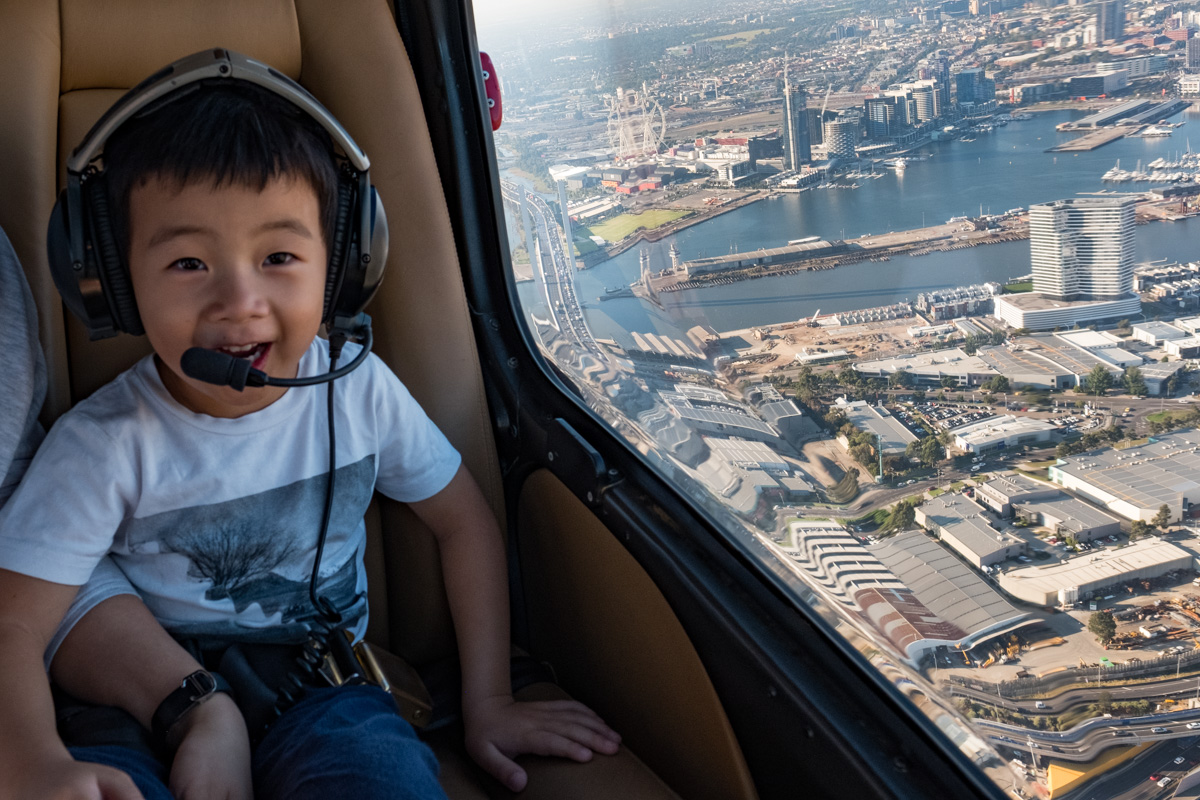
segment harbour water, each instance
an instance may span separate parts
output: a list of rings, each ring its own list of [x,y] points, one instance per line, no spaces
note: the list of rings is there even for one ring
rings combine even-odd
[[[922,149],[928,159],[912,162],[902,174],[859,182],[860,188],[850,191],[811,190],[761,201],[692,227],[656,243],[641,245],[577,275],[577,294],[586,304],[588,323],[597,336],[612,336],[624,331],[651,331],[676,335],[698,323],[725,330],[796,320],[801,316],[889,304],[935,289],[1020,276],[1029,273],[1029,242],[1017,242],[841,267],[833,270],[751,280],[710,288],[677,292],[664,296],[665,311],[635,297],[596,303],[607,287],[626,285],[638,278],[640,249],[649,248],[651,269],[669,267],[669,247],[676,243],[683,259],[784,245],[788,240],[815,235],[830,239],[921,227],[957,216],[993,213],[1090,192],[1132,190],[1129,186],[1102,183],[1101,177],[1119,158],[1123,167],[1184,151],[1193,131],[1200,149],[1200,111],[1187,110],[1173,120],[1186,122],[1170,138],[1126,138],[1091,152],[1050,154],[1043,150],[1070,137],[1054,130],[1058,123],[1084,114],[1070,111],[1045,112],[977,136],[974,142],[936,142]],[[1164,259],[1185,261],[1200,259],[1200,221],[1139,225],[1137,261]],[[523,300],[534,300],[528,284],[522,288]]]

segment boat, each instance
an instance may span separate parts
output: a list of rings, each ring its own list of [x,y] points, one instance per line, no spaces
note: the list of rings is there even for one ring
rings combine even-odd
[[[1132,135],[1142,138],[1159,138],[1171,136],[1173,131],[1170,128],[1154,125]]]

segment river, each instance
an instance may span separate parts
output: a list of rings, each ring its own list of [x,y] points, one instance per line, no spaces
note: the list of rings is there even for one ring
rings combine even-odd
[[[789,321],[814,314],[878,306],[912,298],[924,291],[1025,275],[1030,271],[1028,242],[1017,242],[914,257],[902,256],[883,263],[867,262],[826,271],[758,279],[664,295],[665,312],[636,297],[598,302],[606,287],[625,285],[638,278],[640,249],[648,248],[652,270],[669,266],[669,245],[676,243],[684,260],[723,253],[781,246],[789,240],[811,235],[840,238],[914,228],[962,215],[999,212],[1104,189],[1130,191],[1152,188],[1153,184],[1103,184],[1100,176],[1119,159],[1125,168],[1188,149],[1189,130],[1200,134],[1200,112],[1188,109],[1174,120],[1186,122],[1170,137],[1154,139],[1125,138],[1091,152],[1046,154],[1044,149],[1071,137],[1054,131],[1057,123],[1084,115],[1080,112],[1058,111],[1035,114],[1034,118],[978,134],[975,142],[952,141],[931,143],[920,151],[928,159],[910,163],[906,172],[858,182],[856,190],[812,190],[761,201],[686,229],[659,242],[641,245],[577,275],[577,294],[585,303],[588,322],[597,336],[617,336],[626,331],[651,331],[677,336],[695,324],[707,324],[721,331]],[[1164,259],[1184,261],[1200,259],[1200,221],[1140,225],[1137,231],[1137,261]],[[523,302],[534,299],[528,283],[521,290]]]

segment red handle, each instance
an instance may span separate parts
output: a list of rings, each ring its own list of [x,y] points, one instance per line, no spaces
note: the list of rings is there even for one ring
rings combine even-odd
[[[493,63],[487,53],[481,51],[480,56],[482,75],[484,79],[485,91],[490,114],[492,130],[496,130],[501,126],[502,118],[502,104],[500,86]]]

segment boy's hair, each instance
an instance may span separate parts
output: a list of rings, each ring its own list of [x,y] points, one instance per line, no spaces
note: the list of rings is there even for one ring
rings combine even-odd
[[[129,200],[132,189],[155,177],[181,187],[197,181],[210,181],[213,188],[238,184],[262,191],[273,178],[305,179],[317,194],[324,242],[331,247],[338,205],[338,168],[331,137],[310,115],[274,93],[250,83],[222,81],[214,85],[201,82],[183,90],[184,94],[126,122],[105,142],[104,168],[113,232],[122,256],[127,259],[130,233]]]

